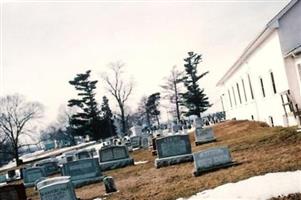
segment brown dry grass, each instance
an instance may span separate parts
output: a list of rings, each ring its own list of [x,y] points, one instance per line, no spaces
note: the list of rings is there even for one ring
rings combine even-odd
[[[254,176],[264,174],[270,172],[289,171],[301,169],[301,133],[297,133],[294,128],[279,128],[281,127],[270,128],[263,123],[244,121],[230,121],[214,126],[214,132],[218,142],[196,146],[194,144],[194,138],[192,132],[190,136],[193,152],[216,146],[229,146],[233,159],[241,164],[237,166],[219,170],[205,174],[199,177],[193,177],[192,173],[193,169],[193,163],[186,163],[158,169],[154,168],[154,158],[149,150],[141,150],[133,152],[132,155],[136,161],[149,161],[147,163],[106,172],[103,174],[113,176],[119,192],[106,196],[102,183],[98,183],[76,189],[77,197],[87,200],[99,197],[104,197],[109,200],[127,199],[130,200],[140,199],[147,200],[147,199],[166,200],[175,199],[181,197],[187,197],[203,190],[213,188],[222,184],[230,182],[234,182]],[[37,193],[30,188],[27,192],[29,198],[38,199]]]

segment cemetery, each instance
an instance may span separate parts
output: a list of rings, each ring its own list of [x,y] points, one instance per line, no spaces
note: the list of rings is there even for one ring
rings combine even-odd
[[[300,168],[300,155],[295,153],[300,148],[301,136],[297,134],[294,128],[271,128],[263,123],[244,121],[229,121],[213,126],[214,135],[219,140],[215,142],[195,145],[196,138],[193,129],[189,130],[187,134],[159,137],[158,153],[157,157],[152,155],[151,149],[142,149],[128,153],[123,146],[105,147],[99,158],[77,160],[64,164],[61,175],[57,174],[52,178],[48,178],[36,183],[37,190],[32,187],[28,187],[28,183],[34,186],[34,182],[44,174],[38,170],[27,173],[28,169],[25,169],[24,183],[27,183],[26,195],[33,200],[44,199],[51,199],[51,196],[85,199],[101,198],[106,196],[107,199],[176,199],[182,197],[188,197],[200,191],[221,185],[227,182],[236,182],[260,174],[264,174],[277,170],[296,170]],[[116,162],[122,160],[124,156],[136,161],[149,161],[138,165],[131,165],[120,168],[114,167],[109,170],[102,170],[96,166],[101,164],[101,161]],[[155,163],[157,158],[169,158],[176,157],[180,154],[187,155],[193,156],[193,162],[173,163],[169,166],[165,165],[156,169]],[[178,150],[164,149],[167,142],[166,138],[172,138],[181,136],[180,139],[171,139],[186,147]],[[189,145],[185,143],[187,136],[191,144],[189,152]],[[19,179],[16,183],[23,183]],[[110,191],[110,196],[105,195]],[[100,181],[105,177],[107,177],[104,181]],[[274,151],[275,147],[279,151]],[[9,195],[17,195],[12,193]]]

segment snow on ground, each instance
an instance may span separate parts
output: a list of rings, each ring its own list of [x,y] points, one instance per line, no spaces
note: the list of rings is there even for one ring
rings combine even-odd
[[[136,165],[148,163],[148,161],[135,161],[134,164]]]
[[[288,195],[288,194],[301,192],[301,170],[291,172],[287,172],[271,173],[260,176],[256,176],[236,183],[230,183],[216,187],[216,188],[198,193],[186,200],[218,200],[225,199],[238,200],[236,199],[245,200],[263,200],[267,199],[281,195]],[[177,200],[185,200],[181,198]]]

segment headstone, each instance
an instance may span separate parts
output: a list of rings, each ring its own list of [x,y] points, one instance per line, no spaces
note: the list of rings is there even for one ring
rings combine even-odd
[[[97,158],[92,158],[90,159],[84,159],[70,162],[63,164],[62,171],[62,175],[65,176],[70,176],[71,180],[75,187],[78,187],[92,183],[98,182],[99,181],[103,178],[101,172]]]
[[[178,124],[174,123],[172,123],[171,128],[172,133],[174,134],[178,133],[179,129],[179,128]]]
[[[77,152],[74,154],[74,156],[76,159],[77,160],[89,158],[93,158],[93,156],[92,156],[90,151],[86,150],[82,150]]]
[[[0,177],[0,183],[6,183],[7,179],[6,181],[6,175],[5,174],[1,174]]]
[[[134,136],[130,138],[132,147],[135,148],[140,148],[141,144],[140,145],[141,141],[141,137],[139,136]]]
[[[40,197],[41,200],[77,200],[74,189],[72,183],[69,179],[56,180],[52,180],[46,179],[46,180],[41,182],[42,186],[41,186],[38,188]]]
[[[103,181],[103,182],[105,186],[106,193],[112,193],[117,191],[117,190],[114,180],[111,176],[108,176],[104,178]]]
[[[141,147],[145,149],[146,149],[150,146],[148,144],[149,142],[149,138],[147,136],[143,136],[141,139]]]
[[[39,190],[41,187],[54,183],[67,180],[71,181],[70,176],[59,176],[57,177],[47,178],[41,181],[36,184],[36,188]]]
[[[32,167],[23,170],[23,179],[25,187],[31,187],[35,185],[35,181],[41,178],[42,177],[46,177],[45,170],[44,172],[44,167]]]
[[[194,124],[195,128],[202,128],[203,124],[203,120],[200,118],[198,117],[194,119]]]
[[[195,144],[198,145],[211,142],[216,141],[216,137],[215,139],[213,132],[213,130],[210,126],[210,128],[196,128],[195,131]]]
[[[99,157],[100,167],[102,171],[104,171],[118,168],[123,167],[134,164],[134,162],[133,158],[130,158],[128,151],[126,146],[107,146],[109,147],[104,147],[99,150]]]
[[[188,135],[171,135],[173,136],[169,136],[156,139],[156,146],[158,158],[156,159],[155,160],[155,164],[156,168],[161,168],[159,167],[167,166],[184,162],[189,162],[193,161],[193,158],[191,152],[191,146],[190,142],[189,137]]]
[[[25,188],[23,184],[17,184],[12,185],[8,185],[2,186],[0,188],[0,199],[3,200],[26,200],[27,198]]]
[[[211,148],[204,151],[193,153],[194,161],[195,171],[193,172],[195,176],[199,176],[200,175],[204,172],[226,167],[232,166],[234,163],[232,160],[229,150],[227,147],[220,147],[218,148]]]
[[[59,172],[58,162],[56,160],[52,159],[46,159],[35,163],[35,166],[45,167],[44,168],[46,175],[47,176],[54,174]]]

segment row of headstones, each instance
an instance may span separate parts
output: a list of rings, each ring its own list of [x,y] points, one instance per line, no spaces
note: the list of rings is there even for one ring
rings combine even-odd
[[[54,173],[53,162],[49,160],[40,162],[33,167],[27,168],[23,170],[24,182],[25,187],[35,186],[39,193],[42,200],[57,200],[58,198],[66,200],[71,200],[76,199],[74,187],[79,187],[88,184],[103,181],[107,192],[112,192],[116,191],[116,187],[112,178],[103,176],[102,171],[123,167],[134,164],[134,160],[129,155],[127,148],[124,146],[107,146],[99,150],[99,162],[97,158],[89,158],[68,162],[64,164],[61,170],[62,176],[51,178],[45,178],[50,174]],[[23,199],[23,192],[16,192],[22,187],[20,186],[13,187],[8,185],[0,188],[0,197],[5,196],[10,198],[7,199]],[[1,200],[6,198],[0,198]]]
[[[155,160],[155,167],[158,168],[185,162],[190,162],[194,161],[194,165],[195,169],[193,173],[196,176],[198,176],[204,172],[224,167],[231,166],[236,163],[232,161],[231,155],[229,149],[226,147],[220,147],[210,148],[206,150],[192,153],[190,140],[189,139],[189,135],[170,135],[172,136],[153,138],[153,154],[157,154],[158,156]],[[195,123],[195,144],[198,145],[210,142],[213,142],[217,140],[214,136],[212,128],[207,128],[203,129],[201,124],[197,119]]]

